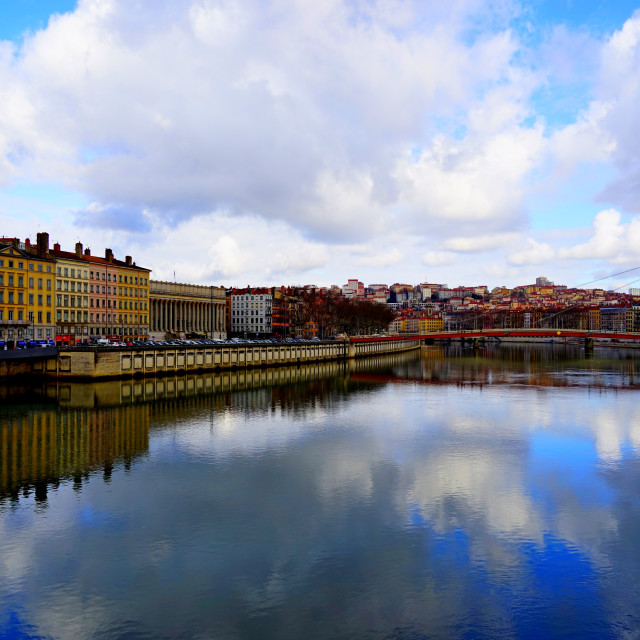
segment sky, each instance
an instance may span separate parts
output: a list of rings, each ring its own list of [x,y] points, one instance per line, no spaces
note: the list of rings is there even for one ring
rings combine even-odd
[[[529,284],[542,274],[558,284],[578,286],[596,279],[608,289],[640,285],[640,270],[614,275],[640,266],[640,1],[619,0],[232,0],[15,0],[0,3],[0,235],[34,239],[40,230],[71,251],[79,240],[97,256],[109,246],[118,259],[130,254],[137,264],[151,269],[153,279],[227,286],[343,284],[351,277],[369,283],[420,282],[493,286]]]

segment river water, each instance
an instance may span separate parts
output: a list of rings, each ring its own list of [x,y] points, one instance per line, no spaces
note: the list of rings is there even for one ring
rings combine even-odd
[[[0,638],[218,638],[223,639],[640,638],[640,350],[600,349],[588,353],[578,346],[531,345],[480,349],[428,347],[419,353],[340,364],[97,384],[12,385],[0,388]]]

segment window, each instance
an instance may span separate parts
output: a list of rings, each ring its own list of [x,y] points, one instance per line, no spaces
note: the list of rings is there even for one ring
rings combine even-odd
[[[51,295],[47,295],[46,300],[46,304],[47,306],[51,306],[51,303],[52,299]]]
[[[64,276],[67,277],[68,277],[69,273],[68,272],[68,268],[65,267],[64,270]]]
[[[42,278],[38,278],[38,289],[41,290],[43,289],[43,280]]]
[[[42,264],[38,264],[38,272],[43,272],[43,266]]]
[[[51,280],[49,279],[47,279],[46,283],[46,287],[47,291],[51,291],[52,287],[51,286]]]
[[[18,304],[23,304],[24,302],[24,294],[21,292],[19,292],[18,295]]]
[[[90,271],[89,274],[90,279],[93,279],[93,271]]]
[[[23,269],[24,267],[24,263],[22,262],[18,262],[18,267],[19,269]]]
[[[33,271],[34,270],[34,266],[33,263],[30,263],[29,266],[29,271]]]
[[[18,285],[19,287],[23,287],[24,285],[24,277],[20,275],[19,277],[18,275]]]
[[[30,293],[29,294],[28,299],[29,301],[29,305],[33,305],[34,303],[34,294]]]
[[[71,277],[74,278],[75,278],[75,269],[73,268],[71,268]]]
[[[42,306],[43,304],[43,296],[42,294],[38,294],[38,306]]]
[[[37,314],[37,321],[40,325],[43,321],[43,314],[40,310]]]
[[[47,312],[46,316],[47,320],[46,321],[47,323],[51,323],[51,312]],[[49,336],[49,330],[47,330]]]

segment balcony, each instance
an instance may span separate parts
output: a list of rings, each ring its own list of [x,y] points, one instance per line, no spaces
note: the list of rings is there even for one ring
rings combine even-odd
[[[32,323],[27,320],[2,319],[1,319],[0,320],[0,326],[12,328],[10,327],[24,327],[28,326]]]

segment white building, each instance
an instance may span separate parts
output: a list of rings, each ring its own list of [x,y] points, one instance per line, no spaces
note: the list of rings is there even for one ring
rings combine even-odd
[[[237,290],[231,291],[230,326],[232,335],[243,337],[249,337],[257,335],[270,335],[272,331],[272,295],[268,289],[251,289]]]

